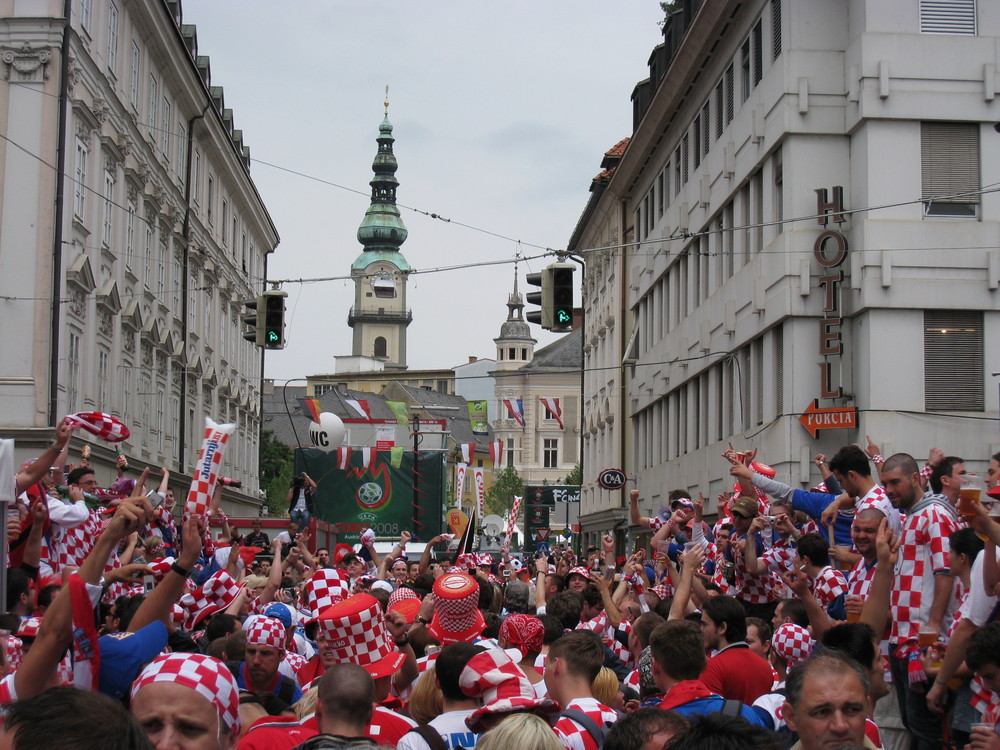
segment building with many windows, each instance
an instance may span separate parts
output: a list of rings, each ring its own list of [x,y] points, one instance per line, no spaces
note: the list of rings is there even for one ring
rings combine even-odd
[[[634,132],[608,183],[595,192],[573,237],[577,249],[616,246],[588,255],[591,280],[586,288],[588,379],[583,399],[593,409],[620,388],[627,441],[617,432],[609,461],[624,444],[624,468],[637,482],[646,512],[658,510],[672,487],[705,492],[712,511],[715,496],[733,484],[719,455],[729,443],[753,448],[790,484],[806,487],[819,479],[811,458],[872,435],[885,455],[904,450],[920,458],[936,445],[978,467],[998,448],[997,355],[984,345],[1000,333],[1000,277],[998,159],[1000,6],[980,0],[857,0],[849,3],[779,0],[700,2],[675,3],[649,62],[650,76],[633,90]],[[588,470],[582,521],[584,530],[596,535],[609,508],[620,513],[623,497],[599,494]],[[583,431],[587,459],[604,454],[609,431],[596,423]],[[802,417],[816,409],[857,410],[854,426],[844,427],[843,411]]]
[[[135,468],[164,466],[176,473],[179,489],[200,450],[205,416],[237,425],[222,470],[243,482],[243,492],[232,492],[232,502],[257,503],[257,463],[262,353],[242,336],[243,301],[263,291],[267,257],[279,243],[276,230],[250,176],[249,151],[219,88],[211,80],[209,58],[199,53],[195,27],[184,24],[179,0],[90,0],[24,3],[0,1],[0,44],[5,78],[0,94],[3,142],[0,146],[0,306],[2,310],[0,388],[3,406],[0,433],[16,438],[25,455],[34,455],[62,414],[90,410],[109,411],[129,425],[133,436],[121,446]],[[93,457],[101,482],[109,478],[115,454],[109,445],[94,440]],[[87,437],[74,436],[72,462]]]

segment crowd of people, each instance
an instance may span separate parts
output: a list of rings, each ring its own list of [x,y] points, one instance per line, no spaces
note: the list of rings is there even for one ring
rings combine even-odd
[[[676,489],[656,515],[642,516],[638,491],[630,494],[631,523],[647,543],[620,553],[612,536],[586,551],[442,553],[444,537],[430,538],[419,556],[406,554],[412,536],[405,531],[389,554],[378,555],[370,530],[357,545],[315,549],[303,525],[269,539],[258,524],[242,538],[229,526],[216,496],[205,515],[175,515],[166,472],[148,493],[149,471],[128,479],[123,458],[113,487],[100,489],[90,466],[66,464],[72,425],[62,422],[51,448],[16,474],[17,513],[8,515],[7,614],[0,616],[0,702],[4,707],[0,748],[315,749],[339,748],[583,750],[894,748],[1000,750],[1000,562],[1000,518],[990,516],[991,503],[1000,493],[1000,454],[993,456],[976,501],[963,460],[934,449],[923,467],[908,453],[882,458],[873,442],[815,458],[822,482],[807,492],[784,484],[752,452],[726,451],[734,491],[718,497],[718,519],[704,520],[705,499]],[[313,481],[303,475],[288,494],[289,510],[300,523],[312,512]]]

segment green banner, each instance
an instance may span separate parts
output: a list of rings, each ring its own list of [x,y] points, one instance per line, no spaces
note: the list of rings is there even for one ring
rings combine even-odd
[[[405,425],[409,424],[409,415],[406,403],[401,401],[387,401],[385,402],[396,418],[398,424]]]
[[[473,434],[487,435],[489,431],[488,416],[488,400],[474,400],[467,402],[471,427]]]
[[[371,467],[363,467],[363,452],[359,449],[352,449],[347,471],[339,469],[337,451],[327,453],[315,448],[297,450],[295,456],[295,474],[305,471],[318,483],[314,494],[315,516],[332,524],[338,533],[340,542],[353,543],[359,541],[360,533],[371,526],[379,537],[397,537],[404,530],[418,533],[418,541],[424,541],[442,532],[444,499],[444,456],[440,453],[421,453],[418,468],[414,472],[414,455],[412,451],[404,452],[396,466],[389,451],[379,451]],[[414,479],[418,481],[418,525],[414,528]]]

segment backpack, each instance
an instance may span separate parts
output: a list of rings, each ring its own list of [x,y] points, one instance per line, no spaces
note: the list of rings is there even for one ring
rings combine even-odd
[[[560,717],[568,718],[584,728],[597,744],[598,748],[602,747],[605,738],[608,731],[608,725],[599,726],[590,716],[580,709],[570,708],[562,711]]]

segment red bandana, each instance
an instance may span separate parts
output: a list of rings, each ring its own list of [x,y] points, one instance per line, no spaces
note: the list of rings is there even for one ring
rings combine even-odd
[[[669,689],[659,707],[662,709],[671,709],[698,699],[710,697],[714,694],[699,679],[694,680],[688,680],[679,682]]]

